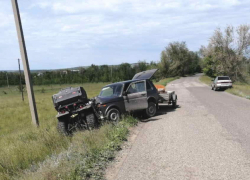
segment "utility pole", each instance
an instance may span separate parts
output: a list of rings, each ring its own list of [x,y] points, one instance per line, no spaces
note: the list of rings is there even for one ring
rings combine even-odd
[[[9,87],[9,82],[8,77],[8,73],[6,72],[7,83],[8,89]]]
[[[11,0],[12,4],[15,21],[17,32],[19,43],[21,56],[23,64],[25,78],[26,86],[29,102],[30,109],[31,113],[32,121],[34,125],[39,126],[39,123],[37,111],[36,107],[35,98],[32,85],[30,74],[30,71],[28,59],[25,42],[23,32],[19,10],[17,0]]]
[[[24,101],[23,89],[22,82],[21,74],[20,63],[20,59],[18,59],[19,71],[20,81],[19,85],[20,83],[20,88],[22,95],[22,100]]]

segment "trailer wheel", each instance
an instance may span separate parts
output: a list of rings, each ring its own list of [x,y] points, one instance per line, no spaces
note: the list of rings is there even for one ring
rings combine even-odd
[[[62,120],[58,120],[57,129],[60,134],[65,135],[66,135],[66,136],[70,134],[68,128],[68,123],[66,121]]]
[[[145,113],[146,117],[151,118],[149,117],[153,117],[156,113],[157,110],[156,105],[154,102],[149,102],[148,105],[148,107],[145,111]]]
[[[172,102],[172,107],[175,108],[176,108],[177,102],[177,100],[176,100]]]
[[[89,130],[93,130],[95,127],[96,122],[96,118],[95,118],[94,114],[90,114],[86,115],[86,122]]]

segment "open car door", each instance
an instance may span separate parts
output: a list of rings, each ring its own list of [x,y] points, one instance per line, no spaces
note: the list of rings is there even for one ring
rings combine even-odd
[[[155,74],[158,69],[153,69],[145,71],[135,74],[132,80],[136,79],[140,80],[149,79]]]
[[[145,109],[148,107],[147,96],[146,85],[146,81],[144,80],[140,81],[133,82],[131,83],[126,91],[126,96],[124,96],[124,100],[126,111],[131,111],[136,110]]]

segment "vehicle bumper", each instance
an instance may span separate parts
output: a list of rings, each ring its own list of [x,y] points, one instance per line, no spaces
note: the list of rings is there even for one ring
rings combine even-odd
[[[218,84],[214,87],[219,88],[232,88],[232,85],[226,85]]]

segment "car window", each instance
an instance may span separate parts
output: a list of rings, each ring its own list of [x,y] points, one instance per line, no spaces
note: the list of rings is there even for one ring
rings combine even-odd
[[[230,80],[230,78],[226,76],[224,77],[218,77],[218,80]]]
[[[117,85],[112,85],[102,88],[101,93],[100,91],[99,97],[105,97],[116,96],[120,96],[121,94],[123,85],[121,84],[115,84]]]
[[[144,92],[145,90],[145,82],[144,81],[142,82],[132,83],[129,88],[127,92],[129,94],[141,92]]]

